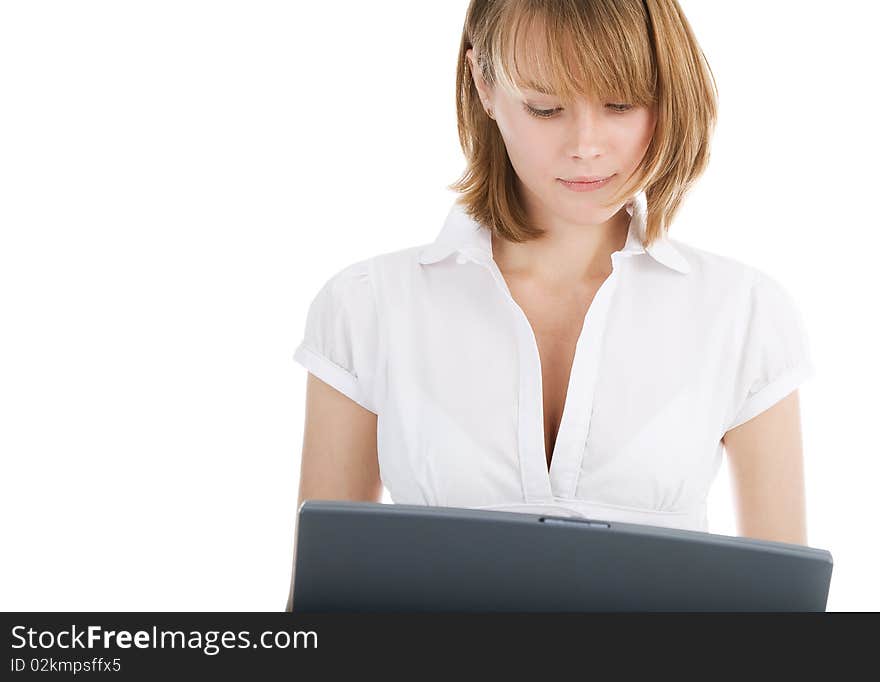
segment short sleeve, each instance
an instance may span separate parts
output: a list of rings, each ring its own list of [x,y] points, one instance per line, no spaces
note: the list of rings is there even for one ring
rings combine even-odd
[[[310,304],[307,314],[304,335],[293,356],[294,360],[320,379],[373,413],[378,413],[373,389],[378,351],[378,332],[377,309],[372,287],[369,261],[361,261],[345,268],[331,277],[320,289]]]
[[[747,302],[746,325],[742,353],[735,376],[733,418],[725,430],[729,430],[753,418],[790,394],[814,373],[808,336],[800,310],[788,292],[777,281],[756,269]]]

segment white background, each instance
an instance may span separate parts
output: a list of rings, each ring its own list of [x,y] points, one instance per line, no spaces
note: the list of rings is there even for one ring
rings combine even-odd
[[[147,2],[2,2],[0,13],[0,488],[3,560],[0,564],[0,610],[283,610],[288,595],[307,372],[293,361],[310,301],[328,277],[356,259],[433,241],[455,196],[446,188],[464,169],[455,126],[454,70],[467,1],[306,3],[151,0]],[[810,545],[831,550],[835,563],[827,610],[880,610],[877,491],[878,275],[876,39],[873,2],[839,1],[831,13],[824,2],[681,0],[719,83],[720,117],[709,170],[690,194],[671,236],[758,267],[781,282],[797,300],[807,325],[818,375],[801,388]],[[726,463],[710,495],[710,532],[735,534]]]

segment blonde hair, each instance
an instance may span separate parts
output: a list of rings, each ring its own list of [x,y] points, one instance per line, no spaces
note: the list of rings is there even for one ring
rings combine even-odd
[[[531,224],[516,191],[515,174],[498,128],[484,110],[465,53],[472,47],[481,75],[490,88],[497,84],[522,97],[521,86],[557,95],[563,103],[572,102],[580,93],[595,93],[601,100],[620,101],[641,106],[656,106],[657,119],[653,137],[639,167],[609,202],[619,206],[644,189],[647,198],[646,247],[668,229],[686,192],[708,165],[710,140],[717,119],[717,87],[707,61],[677,0],[471,0],[466,16],[459,52],[456,81],[458,134],[468,167],[459,179],[447,187],[463,195],[457,200],[476,221],[491,227],[503,238],[519,243],[540,237],[547,231]],[[518,38],[540,37],[519,52]]]

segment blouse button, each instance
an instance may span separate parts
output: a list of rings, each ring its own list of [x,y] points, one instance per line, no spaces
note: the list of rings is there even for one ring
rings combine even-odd
[[[458,264],[462,264],[466,263],[468,259],[466,255],[461,253],[459,253],[456,257],[456,263]]]

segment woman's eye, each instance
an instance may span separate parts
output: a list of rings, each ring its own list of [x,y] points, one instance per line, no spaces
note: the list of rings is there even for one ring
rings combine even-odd
[[[547,118],[552,117],[555,112],[563,110],[560,108],[546,110],[540,109],[536,109],[526,104],[525,107],[526,111],[531,115],[538,118]]]
[[[531,115],[538,118],[550,118],[557,112],[562,111],[561,106],[553,109],[536,109],[526,104],[525,107],[526,111]],[[622,113],[628,111],[634,107],[629,104],[606,104],[613,110]]]

